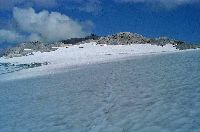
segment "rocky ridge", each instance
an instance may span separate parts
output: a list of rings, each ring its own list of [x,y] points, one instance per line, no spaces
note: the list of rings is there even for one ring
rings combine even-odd
[[[60,46],[66,47],[69,45],[77,45],[82,43],[97,42],[97,44],[119,45],[141,44],[150,44],[154,45],[163,46],[167,44],[171,44],[175,47],[180,50],[191,49],[200,48],[200,45],[189,44],[182,41],[174,40],[175,39],[170,39],[166,37],[154,38],[147,38],[141,35],[135,33],[125,32],[121,32],[113,35],[109,35],[104,37],[100,37],[93,34],[84,38],[73,38],[65,40],[63,40],[59,42],[50,43],[46,43],[38,42],[39,41],[33,42],[23,43],[16,46],[17,47],[10,48],[4,51],[1,55],[2,56],[9,58],[14,57],[18,57],[27,55],[31,55],[34,52],[40,51],[41,52],[48,52],[53,51],[57,49],[56,47],[62,47]]]
[[[103,44],[107,43],[105,44],[116,45],[120,44],[124,45],[136,43],[137,44],[141,44],[148,43],[148,39],[144,37],[141,35],[135,33],[125,32],[121,32],[113,35],[111,35],[104,37],[102,37],[99,39],[97,41],[98,44]]]
[[[22,43],[18,45],[15,47],[10,48],[4,51],[3,56],[7,57],[8,58],[14,57],[18,57],[32,54],[34,52],[39,52],[37,51],[44,52],[48,52],[56,50],[57,49],[51,47],[60,46],[60,43],[51,43],[53,44],[38,42],[40,41],[37,41],[35,42]]]
[[[171,44],[175,47],[180,50],[189,49],[191,49],[200,48],[200,45],[189,44],[185,42],[168,38],[166,37],[152,38],[148,38],[144,37],[141,35],[135,33],[125,32],[121,32],[116,34],[107,36],[106,37],[102,37],[99,39],[97,41],[98,44],[106,44],[115,45],[122,44],[120,45],[137,44],[150,44],[154,45],[163,46],[167,44]]]

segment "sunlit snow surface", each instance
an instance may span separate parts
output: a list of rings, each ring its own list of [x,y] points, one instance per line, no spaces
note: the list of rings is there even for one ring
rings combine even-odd
[[[162,46],[153,45],[149,44],[143,44],[121,45],[105,45],[107,44],[100,45],[96,45],[95,41],[90,43],[86,43],[79,45],[68,46],[68,48],[63,47],[59,47],[56,51],[46,52],[40,53],[42,52],[35,52],[31,55],[19,57],[8,58],[2,57],[0,59],[0,63],[8,63],[16,65],[17,64],[24,64],[39,63],[43,64],[48,63],[48,65],[43,66],[32,69],[28,68],[25,70],[7,76],[6,79],[27,78],[27,77],[40,76],[46,74],[54,73],[59,71],[60,73],[60,69],[68,67],[76,67],[82,65],[92,64],[97,63],[108,62],[118,60],[124,58],[136,56],[140,56],[154,54],[160,54],[176,52],[180,52],[180,51],[176,49],[173,45],[169,44],[166,45],[162,47]],[[10,70],[13,70],[12,66]],[[0,68],[0,72],[1,74],[1,70]],[[6,70],[9,71],[10,69]]]
[[[139,57],[131,59],[101,64],[96,64],[85,66],[80,69],[66,70],[68,71],[59,74],[42,76],[33,78],[0,82],[0,131],[3,132],[88,132],[131,132],[135,131],[144,132],[195,132],[200,132],[200,51],[192,51],[190,52],[184,52],[161,55],[154,55]]]

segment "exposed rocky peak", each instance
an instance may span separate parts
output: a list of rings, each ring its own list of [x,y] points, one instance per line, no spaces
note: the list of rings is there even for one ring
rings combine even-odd
[[[105,43],[113,45],[121,44],[125,44],[140,43],[147,43],[148,41],[149,40],[141,35],[135,33],[125,32],[121,32],[113,35],[110,35],[106,37],[102,37],[96,42],[99,44]]]
[[[111,36],[118,36],[130,38],[145,38],[141,35],[136,33],[126,32],[120,32],[114,35]]]
[[[124,45],[133,44],[146,44],[146,43],[154,45],[163,46],[167,44],[171,44],[175,46],[176,48],[181,50],[195,48],[199,47],[199,45],[189,44],[182,41],[171,39],[167,37],[151,38],[147,38],[141,35],[136,33],[126,32],[121,32],[113,35],[109,35],[105,37],[102,37],[99,39],[97,41],[98,44],[105,44],[116,45],[120,44]]]

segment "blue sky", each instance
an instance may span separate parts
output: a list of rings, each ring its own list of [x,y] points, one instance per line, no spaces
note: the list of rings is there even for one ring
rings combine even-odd
[[[0,0],[0,46],[5,47],[10,44],[14,44],[23,42],[36,40],[43,41],[55,41],[75,37],[82,37],[92,33],[100,35],[106,35],[124,31],[135,32],[148,37],[154,37],[165,36],[176,39],[196,43],[200,43],[200,0],[5,0]]]

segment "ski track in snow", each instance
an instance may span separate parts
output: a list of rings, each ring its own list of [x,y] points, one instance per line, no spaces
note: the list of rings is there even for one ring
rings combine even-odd
[[[105,95],[105,96],[102,101],[104,103],[102,107],[98,109],[99,110],[94,113],[95,114],[97,118],[94,121],[90,130],[90,132],[95,132],[99,131],[103,128],[105,128],[108,123],[107,120],[107,114],[109,114],[110,113],[112,108],[115,104],[115,97],[114,90],[112,84],[108,83],[110,82],[105,81],[109,79],[106,78],[104,83],[104,89],[105,89],[103,94]],[[111,80],[113,77],[115,76],[111,76]]]

